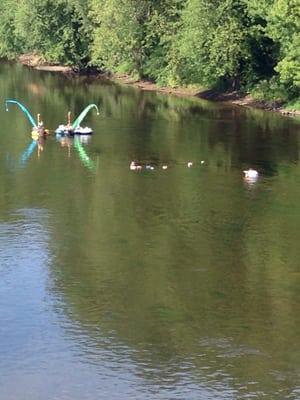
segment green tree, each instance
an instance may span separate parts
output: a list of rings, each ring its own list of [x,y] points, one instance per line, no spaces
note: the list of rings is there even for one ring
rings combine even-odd
[[[189,83],[194,83],[213,84],[222,78],[227,79],[239,74],[240,60],[245,59],[248,55],[244,45],[245,32],[238,14],[244,12],[243,8],[237,6],[236,2],[229,0],[222,1],[220,0],[209,1],[205,0],[189,0],[183,13],[182,18],[182,28],[179,32],[174,46],[176,57],[174,61],[177,65],[177,70],[180,80]]]
[[[25,45],[24,41],[20,40],[16,32],[16,28],[15,19],[17,4],[16,0],[3,0],[0,5],[0,56],[4,57],[13,58],[16,54],[21,53]]]
[[[94,41],[92,47],[92,62],[97,65],[111,71],[119,71],[129,73],[141,73],[144,58],[143,41],[143,22],[147,15],[147,1],[133,0],[93,0],[91,3],[91,11],[90,15],[96,26],[94,33]]]
[[[15,28],[17,37],[26,44],[25,50],[37,52],[48,61],[83,66],[87,61],[89,56],[88,51],[88,46],[90,38],[90,30],[88,22],[83,13],[80,2],[72,0],[27,0],[22,2],[16,11],[15,22],[16,26]]]
[[[299,95],[300,79],[300,0],[37,0],[2,0],[0,7],[0,56],[12,58],[19,54],[27,52],[35,52],[49,62],[69,64],[80,68],[94,65],[107,71],[128,73],[140,77],[145,77],[163,85],[194,84],[224,88],[239,88],[250,89],[254,87],[265,93],[277,92],[275,97],[285,99]]]
[[[177,32],[181,25],[181,14],[186,0],[165,0],[161,1],[153,0],[149,2],[148,17],[145,23],[145,31],[143,45],[145,56],[145,61],[143,70],[145,76],[159,83],[171,85],[175,83],[173,76],[173,67],[172,58],[173,60],[172,49],[173,43]]]
[[[92,48],[92,60],[94,63],[112,71],[116,71],[130,73],[135,73],[141,76],[145,76],[154,80],[162,82],[167,72],[169,64],[169,52],[180,18],[180,13],[184,0],[166,0],[162,1],[154,0],[149,1],[133,0],[122,0],[121,2],[116,0],[101,0],[101,8],[98,0],[93,0],[91,15],[97,26],[94,32],[94,42]]]
[[[200,83],[208,85],[215,85],[221,83],[235,87],[255,82],[262,78],[273,74],[276,56],[276,45],[266,34],[265,29],[267,24],[266,17],[268,7],[274,0],[188,0],[182,16],[182,27],[177,36],[173,53],[175,56],[173,60],[179,80],[189,83]]]
[[[273,7],[271,9],[268,20],[268,33],[273,40],[279,43],[280,47],[280,52],[279,61],[276,67],[276,71],[279,73],[280,81],[284,83],[290,91],[299,94],[300,84],[300,0],[275,0]]]

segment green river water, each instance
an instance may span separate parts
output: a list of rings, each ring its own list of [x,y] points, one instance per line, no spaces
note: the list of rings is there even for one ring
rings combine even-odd
[[[265,112],[140,91],[135,89],[85,77],[70,78],[45,72],[33,71],[19,65],[0,63],[0,184],[0,400],[139,400],[300,399],[300,121]],[[65,120],[68,109],[77,115],[88,103],[97,103],[101,116],[92,111],[85,122],[95,130],[89,141],[59,140],[52,134],[43,142],[32,144],[30,125],[19,109],[13,105],[7,113],[3,103],[6,98],[15,98],[27,105],[34,115],[40,112],[47,127],[53,130]],[[254,182],[244,181],[243,170],[250,167],[259,170],[259,178]],[[132,160],[153,166],[153,170],[132,171],[129,167]]]

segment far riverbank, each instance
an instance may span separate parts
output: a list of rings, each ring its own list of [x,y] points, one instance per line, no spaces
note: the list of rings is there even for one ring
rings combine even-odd
[[[126,74],[115,74],[96,70],[80,72],[70,66],[58,65],[52,65],[43,61],[40,56],[31,53],[22,55],[18,58],[18,62],[24,65],[39,70],[67,74],[93,74],[97,80],[98,77],[104,78],[124,84],[134,86],[145,91],[152,91],[179,96],[197,97],[205,100],[228,103],[246,107],[251,107],[268,111],[278,112],[283,115],[288,116],[300,116],[300,110],[290,110],[281,105],[276,102],[258,100],[252,97],[249,93],[245,93],[238,91],[233,91],[221,92],[211,89],[203,89],[187,87],[162,87],[148,80],[142,79],[136,79]]]

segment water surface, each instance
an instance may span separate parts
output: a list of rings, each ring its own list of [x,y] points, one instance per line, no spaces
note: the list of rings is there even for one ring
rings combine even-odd
[[[52,129],[65,120],[68,109],[77,114],[89,103],[97,103],[102,115],[90,114],[86,121],[96,131],[89,142],[81,144],[69,139],[59,143],[53,134],[44,142],[32,144],[29,123],[17,107],[0,108],[0,356],[0,400],[192,399],[300,399],[300,393],[300,268],[300,174],[299,155],[300,122],[276,114],[151,93],[84,77],[70,78],[4,63],[0,67],[0,101],[14,97],[25,103],[34,114],[41,113],[47,127]],[[255,167],[261,174],[256,182],[244,181],[242,170]],[[129,164],[133,160],[154,166],[154,170],[130,171]]]

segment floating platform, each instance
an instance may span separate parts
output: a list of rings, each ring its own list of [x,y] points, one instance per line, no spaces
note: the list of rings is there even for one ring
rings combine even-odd
[[[56,134],[58,135],[65,136],[84,135],[90,135],[94,132],[93,131],[91,128],[87,127],[80,127],[80,126],[74,129],[73,128],[66,125],[59,125],[59,126],[55,131]]]

